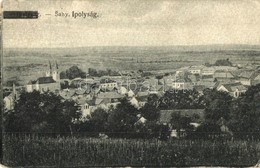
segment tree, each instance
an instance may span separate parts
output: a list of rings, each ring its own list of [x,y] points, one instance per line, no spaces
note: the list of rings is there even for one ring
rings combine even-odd
[[[194,90],[172,90],[166,91],[166,92],[163,97],[159,100],[160,102],[159,107],[162,109],[183,109],[187,108],[194,109],[203,108],[202,100],[199,94],[196,90],[192,89]]]
[[[214,65],[217,66],[232,66],[232,63],[228,60],[230,59],[219,59],[221,60],[217,60]]]
[[[146,119],[150,121],[158,121],[159,117],[160,117],[160,113],[159,109],[155,106],[148,103],[146,103],[140,110],[141,116],[142,116]]]
[[[226,120],[229,120],[230,116],[230,106],[232,99],[232,97],[226,92],[222,92],[218,91],[215,89],[206,89],[205,91],[204,89],[204,94],[202,98],[203,98],[203,103],[205,107],[205,116],[206,122],[208,122],[212,124],[215,124],[222,118]]]
[[[138,110],[132,105],[130,103],[125,97],[124,99],[122,99],[115,109],[111,111],[108,117],[108,128],[109,132],[111,132],[110,136],[129,137],[133,137],[135,132],[135,124],[138,120],[137,114],[138,116]]]
[[[147,100],[147,102],[140,110],[140,112],[141,116],[142,116],[149,121],[158,121],[158,120],[160,116],[160,111],[158,107],[158,103],[159,97],[157,95],[153,94],[151,96],[150,94]]]
[[[92,127],[93,127],[93,130],[91,131],[98,132],[106,132],[107,128],[108,112],[103,109],[99,108],[97,109],[92,113],[91,112],[91,116],[89,122],[90,122]]]
[[[240,138],[249,136],[252,137],[260,138],[259,131],[260,133],[260,101],[259,103],[260,95],[260,84],[257,84],[259,85],[249,87],[245,94],[243,95],[239,98],[233,101],[231,105],[231,110],[230,119],[228,123],[228,127],[229,127],[236,137],[240,137]]]
[[[76,66],[73,66],[71,67],[65,71],[62,71],[60,74],[60,78],[62,79],[66,79],[66,78],[70,79],[74,79],[79,77],[82,78],[86,78],[86,72],[83,72],[80,68]]]
[[[179,138],[180,136],[180,134],[182,129],[185,130],[186,133],[188,133],[193,130],[193,126],[189,124],[192,122],[190,121],[192,121],[190,117],[184,116],[183,116],[179,113],[173,113],[171,114],[171,118],[170,122],[173,128],[176,129],[178,136]]]
[[[74,128],[73,127],[74,125],[73,120],[79,119],[81,115],[78,111],[78,107],[76,106],[74,101],[62,101],[60,97],[50,92],[45,93],[41,93],[37,91],[34,91],[30,93],[26,92],[22,92],[17,102],[15,103],[14,110],[5,114],[5,127],[6,131],[11,132],[53,132],[57,133],[66,132],[72,132]]]

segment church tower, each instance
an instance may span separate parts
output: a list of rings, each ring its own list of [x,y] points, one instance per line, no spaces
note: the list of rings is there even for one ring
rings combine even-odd
[[[53,72],[52,70],[52,76],[55,81],[58,82],[60,81],[59,68],[56,60],[55,62],[56,68]]]
[[[48,77],[52,76],[52,66],[50,60],[49,62],[49,71],[46,71],[46,77]]]

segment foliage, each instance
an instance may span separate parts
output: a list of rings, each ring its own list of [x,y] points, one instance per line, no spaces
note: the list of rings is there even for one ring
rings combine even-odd
[[[232,63],[228,60],[230,59],[220,59],[216,61],[214,65],[217,66],[232,66]]]
[[[86,72],[83,72],[80,68],[76,66],[73,66],[71,67],[65,71],[62,71],[60,74],[60,78],[63,79],[69,79],[82,78],[86,78]]]
[[[158,102],[158,97],[155,95],[150,95],[148,98],[148,100],[146,104],[140,109],[140,112],[141,116],[150,121],[158,121],[160,117],[160,110],[159,110],[157,102]]]
[[[192,122],[192,121],[190,117],[185,116],[181,116],[181,114],[179,113],[173,113],[171,114],[171,118],[170,122],[174,130],[175,129],[176,129],[178,134],[178,137],[180,137],[180,134],[181,130],[186,130],[184,131],[189,132],[193,130],[193,126],[189,124]]]
[[[72,128],[74,125],[73,120],[80,118],[81,113],[77,112],[78,108],[73,101],[62,101],[60,97],[50,92],[45,93],[41,93],[37,91],[30,92],[32,93],[25,92],[21,93],[20,97],[15,104],[14,110],[6,113],[4,117],[5,118],[4,122],[5,130],[8,132],[72,132]]]
[[[163,97],[158,101],[160,101],[159,106],[160,109],[196,109],[203,108],[202,100],[199,94],[196,90],[169,90],[168,92],[167,90]]]
[[[203,103],[205,107],[205,116],[206,122],[208,122],[214,124],[215,124],[222,118],[226,120],[228,120],[230,117],[230,106],[232,99],[232,97],[226,92],[222,92],[218,91],[215,89],[205,89],[203,95]]]
[[[89,68],[88,71],[90,76],[94,77],[109,76],[119,76],[120,74],[116,71],[114,71],[110,69],[102,70],[98,70],[93,68]]]
[[[80,132],[85,132],[83,131],[92,132],[98,134],[101,132],[106,132],[107,130],[107,122],[109,113],[106,110],[99,108],[93,112],[87,121],[81,124],[80,128]]]
[[[121,100],[120,104],[117,105],[116,109],[111,111],[108,117],[108,129],[111,133],[111,136],[117,135],[121,135],[118,133],[121,133],[122,137],[132,137],[135,132],[135,128],[134,126],[138,119],[137,114],[138,116],[138,111],[132,104],[131,106],[130,102],[125,98]],[[117,133],[115,134],[112,133]]]
[[[238,99],[233,101],[231,105],[231,114],[230,119],[228,125],[230,127],[231,131],[233,131],[236,137],[239,137],[244,138],[248,135],[252,135],[259,138],[260,136],[259,131],[260,133],[260,122],[259,124],[260,118],[260,101],[259,103],[260,95],[260,84],[257,84],[259,85],[249,87],[245,94],[243,95]]]

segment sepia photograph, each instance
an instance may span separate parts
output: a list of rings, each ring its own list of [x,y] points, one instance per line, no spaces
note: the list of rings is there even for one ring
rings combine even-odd
[[[260,0],[82,0],[0,0],[1,6],[0,26],[1,56],[1,134],[0,167],[32,168],[37,167],[45,168],[110,167],[254,167],[260,167]]]

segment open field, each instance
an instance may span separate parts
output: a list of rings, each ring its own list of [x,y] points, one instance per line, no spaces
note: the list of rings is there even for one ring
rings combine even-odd
[[[251,166],[256,164],[260,157],[260,141],[236,141],[226,140],[222,141],[182,140],[163,141],[155,140],[141,140],[105,139],[75,138],[71,137],[63,138],[54,138],[31,136],[17,136],[5,135],[4,143],[3,158],[3,164],[10,166],[22,166],[26,167],[47,166],[61,167],[102,166],[153,166],[157,167],[162,166],[244,166]]]
[[[229,58],[232,63],[244,65],[251,62],[260,64],[260,46],[184,46],[175,46],[171,47],[97,47],[75,48],[54,48],[32,49],[4,49],[4,81],[12,79],[18,80],[22,84],[24,84],[30,80],[43,75],[48,68],[48,60],[52,61],[56,60],[60,65],[60,70],[65,70],[73,65],[77,65],[86,72],[90,68],[104,69],[108,68],[116,70],[136,70],[140,69],[148,71],[170,70],[182,67],[183,66],[198,65],[203,64],[206,62],[213,63],[218,59],[225,59]]]

